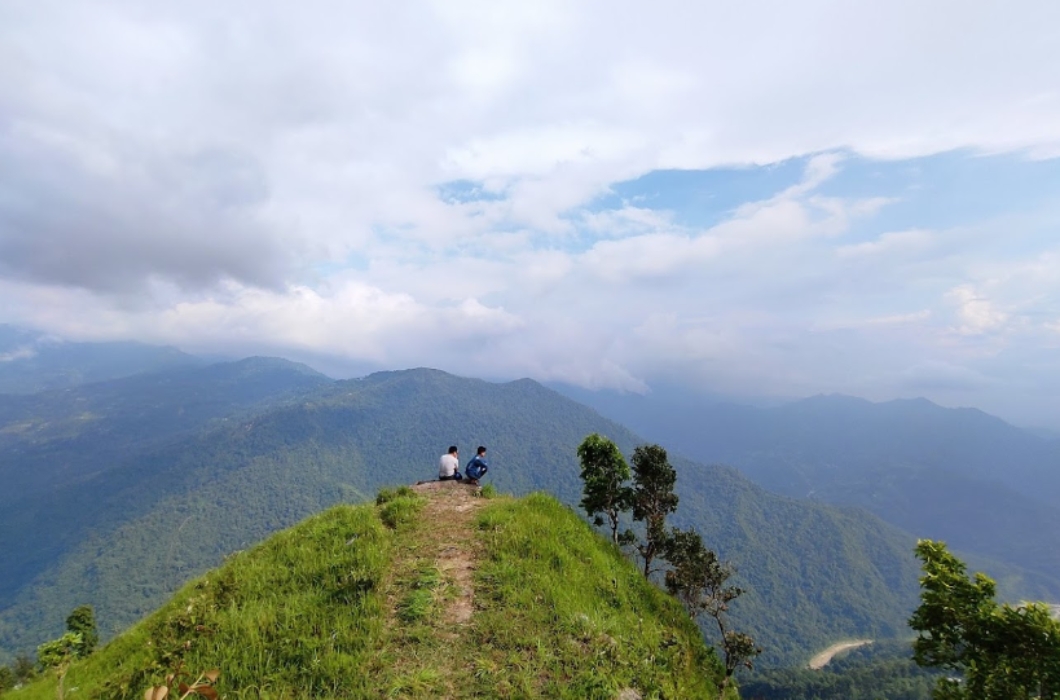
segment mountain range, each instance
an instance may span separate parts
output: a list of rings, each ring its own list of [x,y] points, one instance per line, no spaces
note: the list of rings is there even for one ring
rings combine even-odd
[[[60,394],[2,398],[5,440],[0,446],[0,480],[21,485],[0,513],[0,645],[9,654],[30,649],[56,631],[70,608],[87,602],[96,606],[105,634],[114,634],[148,612],[184,581],[268,535],[334,503],[363,501],[383,486],[434,478],[437,457],[449,445],[488,444],[494,467],[489,476],[500,490],[520,494],[543,489],[574,505],[581,495],[575,448],[588,433],[608,434],[627,453],[642,439],[591,410],[527,379],[499,385],[424,369],[375,374],[360,380],[330,381],[283,360],[253,360],[157,373],[63,390],[91,406],[91,419],[80,420]],[[865,514],[773,495],[751,484],[734,470],[677,459],[681,504],[675,522],[698,527],[710,545],[736,564],[749,592],[741,603],[743,621],[770,650],[764,661],[779,663],[803,656],[832,638],[850,635],[898,636],[916,593],[916,572],[909,536]],[[169,422],[169,430],[136,438],[133,428]],[[225,416],[220,405],[235,408]]]
[[[776,494],[754,484],[734,468],[688,460],[675,453],[692,454],[686,442],[663,440],[648,430],[639,435],[586,406],[528,379],[496,384],[425,369],[381,373],[339,382],[284,359],[253,358],[232,363],[195,363],[26,395],[0,395],[0,480],[7,485],[0,498],[0,650],[7,659],[56,634],[70,609],[85,602],[95,605],[105,636],[113,635],[150,612],[185,581],[278,530],[335,503],[364,501],[382,487],[433,478],[438,455],[454,442],[468,452],[476,444],[488,444],[493,467],[489,477],[500,490],[520,494],[546,489],[573,507],[581,496],[575,447],[592,431],[611,437],[626,454],[647,438],[672,449],[681,500],[674,523],[698,528],[708,544],[737,566],[740,583],[749,590],[733,610],[741,625],[767,647],[760,663],[773,667],[803,662],[817,649],[844,637],[906,637],[905,621],[917,598],[917,568],[911,552],[915,536],[861,509]],[[1053,597],[1060,588],[1048,572],[986,558],[979,561],[1013,596]]]
[[[585,391],[568,387],[555,387],[645,436],[697,461],[727,463],[768,490],[802,499],[863,508],[892,524],[919,537],[943,540],[966,554],[1005,562],[1024,570],[1041,583],[1060,579],[1060,442],[1014,426],[978,410],[944,408],[921,398],[877,403],[842,395],[818,396],[777,406],[761,408],[663,393],[657,396]],[[1047,584],[1049,595],[1056,596],[1055,584]]]

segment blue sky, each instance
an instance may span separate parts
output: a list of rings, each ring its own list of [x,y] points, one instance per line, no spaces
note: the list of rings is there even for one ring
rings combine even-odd
[[[0,295],[0,320],[79,340],[129,339],[173,344],[194,353],[281,354],[345,373],[423,365],[494,379],[522,377],[641,392],[671,381],[714,395],[793,397],[837,391],[878,400],[922,395],[948,405],[974,405],[1019,423],[1060,425],[1060,230],[1060,5],[1052,2],[805,2],[691,3],[428,1],[374,7],[315,0],[297,6],[267,1],[137,8],[126,3],[44,0],[0,8]]]

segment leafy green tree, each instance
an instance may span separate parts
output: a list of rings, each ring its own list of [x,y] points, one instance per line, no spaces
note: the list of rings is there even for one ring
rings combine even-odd
[[[950,553],[943,542],[920,540],[916,548],[917,557],[922,560],[921,604],[914,612],[908,624],[919,633],[914,643],[914,661],[923,666],[936,667],[961,672],[963,679],[943,678],[936,685],[935,698],[942,700],[1019,700],[1060,698],[1060,623],[1053,619],[1045,605],[1033,603],[1019,606],[998,605],[995,599],[995,583],[980,572],[969,580],[964,563]]]
[[[635,545],[643,561],[643,572],[646,578],[657,569],[651,567],[655,557],[661,553],[669,538],[669,532],[666,526],[666,516],[675,511],[678,503],[678,497],[674,492],[676,472],[669,462],[665,448],[653,444],[635,447],[632,463],[633,479],[632,498],[633,520],[645,523],[645,540]]]
[[[38,663],[45,669],[50,668],[54,670],[58,681],[57,692],[59,700],[65,698],[63,683],[70,665],[75,658],[81,656],[80,652],[83,646],[83,639],[79,633],[67,632],[61,637],[40,645],[37,650]]]
[[[629,510],[632,504],[632,490],[626,483],[631,477],[629,466],[617,446],[609,439],[594,433],[584,439],[577,451],[581,466],[581,478],[584,485],[581,506],[597,527],[603,526],[606,517],[613,543],[619,544],[619,517],[622,512]]]
[[[35,665],[31,659],[25,655],[20,655],[15,658],[12,668],[16,685],[25,683],[32,679],[36,675]]]
[[[0,696],[6,691],[14,687],[15,683],[15,678],[13,670],[7,666],[0,666]]]
[[[89,605],[81,605],[72,611],[66,620],[66,627],[69,632],[80,634],[82,639],[77,655],[81,657],[90,655],[98,644],[99,638],[93,607]]]
[[[728,616],[729,604],[745,592],[741,588],[727,583],[735,571],[729,564],[721,562],[714,551],[705,546],[699,533],[694,530],[682,530],[676,527],[670,534],[662,554],[673,567],[666,572],[665,583],[667,590],[684,604],[693,620],[703,612],[715,622],[719,636],[719,646],[724,656],[725,677],[720,688],[720,697],[724,697],[724,693],[737,669],[741,667],[753,668],[753,661],[762,651],[751,636],[732,630]]]

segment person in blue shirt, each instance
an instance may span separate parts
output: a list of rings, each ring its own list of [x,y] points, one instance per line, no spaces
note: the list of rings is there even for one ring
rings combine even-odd
[[[479,479],[483,477],[487,472],[489,467],[485,457],[487,450],[485,446],[478,446],[476,455],[467,464],[465,470],[465,474],[472,485],[477,485]]]

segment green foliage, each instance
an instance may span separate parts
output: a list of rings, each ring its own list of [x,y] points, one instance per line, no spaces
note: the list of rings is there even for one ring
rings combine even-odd
[[[140,699],[147,688],[163,685],[176,666],[192,669],[224,668],[218,691],[255,688],[260,697],[365,697],[370,681],[366,676],[373,657],[372,640],[377,638],[383,625],[384,604],[378,587],[389,567],[393,535],[378,519],[375,508],[339,506],[276,535],[258,547],[232,557],[223,567],[185,586],[168,604],[86,659],[73,663],[66,679],[86,697]],[[14,694],[19,698],[50,698],[53,683],[37,682]]]
[[[64,681],[70,665],[75,658],[83,655],[84,641],[80,633],[66,632],[62,637],[42,644],[37,648],[37,659],[42,668],[54,670],[57,681],[57,697],[61,700],[65,697],[64,690]]]
[[[479,537],[485,550],[477,575],[476,615],[472,619],[471,655],[474,660],[474,697],[614,698],[624,688],[636,689],[645,697],[686,698],[715,696],[723,671],[680,605],[641,576],[616,548],[602,547],[589,526],[551,497],[536,493],[518,501],[499,499],[487,506],[478,518]]]
[[[380,489],[376,497],[376,505],[382,506],[400,497],[414,497],[415,493],[410,487],[405,485],[395,488],[384,488]]]
[[[866,509],[893,525],[918,536],[944,540],[971,565],[997,579],[999,592],[1005,599],[1060,600],[1060,490],[1060,441],[1048,441],[977,410],[943,408],[922,399],[874,403],[842,395],[820,396],[777,407],[761,408],[697,400],[686,394],[655,391],[649,396],[624,396],[608,392],[585,392],[583,400],[648,439],[697,460],[723,462],[772,492],[800,499],[811,493],[816,501]]]
[[[705,547],[699,534],[693,530],[674,529],[663,550],[663,555],[672,567],[665,574],[666,589],[685,605],[693,619],[704,612],[717,628],[718,645],[722,652],[726,686],[739,667],[753,668],[753,660],[763,651],[749,634],[733,631],[728,618],[729,605],[744,592],[740,587],[728,583],[734,572],[732,567],[719,561],[715,552]]]
[[[496,488],[493,483],[487,483],[479,489],[477,496],[486,499],[491,499],[497,497],[498,493]]]
[[[14,676],[15,683],[19,684],[27,682],[35,677],[35,665],[31,659],[26,655],[20,655],[15,658],[11,668]]]
[[[580,477],[583,483],[583,496],[579,505],[598,527],[603,525],[606,516],[613,543],[619,544],[619,515],[632,507],[633,490],[626,484],[631,475],[629,467],[617,446],[609,439],[594,433],[584,439],[577,451],[581,466]]]
[[[42,644],[37,648],[37,655],[38,663],[44,668],[63,668],[75,658],[82,655],[83,641],[81,634],[71,632],[67,632],[59,638]]]
[[[424,566],[416,573],[410,588],[404,598],[397,604],[397,616],[403,623],[414,623],[423,620],[429,615],[434,602],[435,592],[443,582],[439,571],[434,566]]]
[[[914,645],[914,658],[918,664],[961,672],[964,680],[941,679],[936,690],[936,697],[951,699],[997,700],[1050,699],[1060,698],[1060,623],[1053,619],[1045,605],[1032,603],[1015,607],[995,602],[995,583],[980,572],[970,581],[964,563],[950,553],[944,543],[921,539],[915,550],[923,568],[921,602],[908,624],[919,633]]]
[[[380,519],[388,527],[394,529],[411,522],[423,507],[426,502],[424,498],[406,489],[407,495],[399,495],[400,490],[387,500],[379,508]]]
[[[822,670],[798,669],[793,668],[759,671],[741,683],[741,697],[757,700],[930,700],[939,674],[919,667],[910,659],[911,653],[908,643],[894,642],[880,642],[858,649],[834,660]]]
[[[15,684],[15,675],[12,669],[7,666],[0,666],[0,696],[6,691],[12,688]]]
[[[66,627],[69,632],[80,635],[81,642],[77,650],[77,656],[82,657],[91,654],[97,646],[99,638],[93,606],[89,605],[81,605],[74,609],[66,619]]]
[[[643,445],[635,448],[633,456],[633,484],[631,500],[634,520],[645,523],[645,541],[636,543],[636,548],[643,561],[643,573],[646,578],[655,570],[652,566],[653,560],[665,547],[670,536],[666,526],[666,516],[675,511],[679,500],[674,490],[676,482],[676,471],[669,462],[665,449],[657,445]]]

